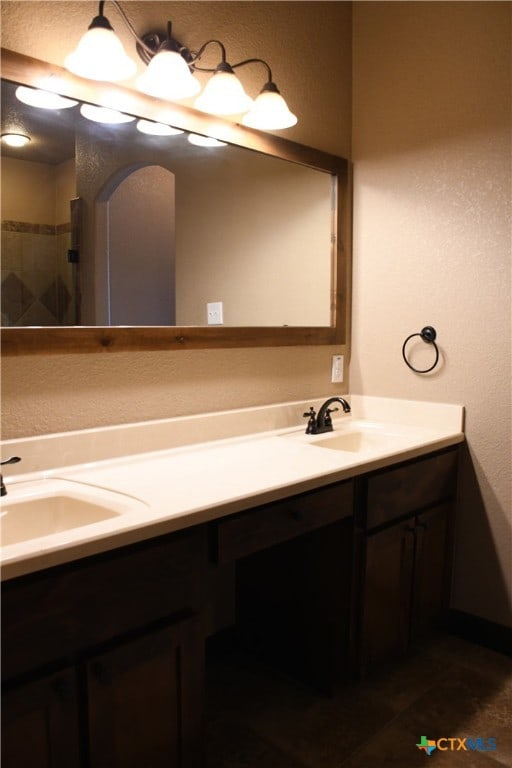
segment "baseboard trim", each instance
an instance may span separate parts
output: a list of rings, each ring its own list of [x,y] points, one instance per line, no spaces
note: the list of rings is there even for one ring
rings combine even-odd
[[[461,611],[450,609],[447,619],[447,629],[450,633],[469,641],[488,648],[503,654],[512,658],[512,629],[504,625],[498,624],[474,615]]]

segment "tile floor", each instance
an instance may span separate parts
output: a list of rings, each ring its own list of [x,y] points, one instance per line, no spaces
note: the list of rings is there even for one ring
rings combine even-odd
[[[331,698],[324,697],[237,651],[218,655],[207,663],[206,741],[207,768],[407,768],[419,766],[479,768],[512,767],[512,659],[451,636],[438,636],[407,659],[368,681],[348,686]],[[430,739],[445,737],[496,738],[496,751],[433,751],[429,757],[415,746],[423,735]]]

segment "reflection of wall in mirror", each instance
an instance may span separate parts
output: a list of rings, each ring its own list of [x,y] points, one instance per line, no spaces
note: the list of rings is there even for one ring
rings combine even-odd
[[[173,171],[176,177],[176,325],[205,325],[206,305],[208,301],[222,301],[224,305],[224,323],[231,325],[283,325],[328,326],[330,322],[332,253],[331,178],[329,174],[235,147],[226,147],[213,152],[193,148],[193,157],[185,135],[167,140],[164,153],[158,141],[122,140],[122,130],[110,136],[105,131],[100,135],[95,127],[83,126],[77,138],[77,173],[78,195],[84,200],[85,216],[82,273],[85,298],[83,320],[85,324],[105,324],[108,276],[104,242],[97,237],[98,222],[103,214],[96,203],[107,200],[114,186],[131,171],[149,164],[159,165]],[[131,216],[143,216],[147,208],[142,199],[131,207]]]
[[[10,157],[2,157],[2,235],[1,239],[2,261],[2,325],[73,325],[74,311],[73,278],[72,266],[67,262],[67,252],[70,246],[70,200],[76,196],[75,162],[71,160],[56,165],[20,160]]]
[[[303,166],[250,152],[240,153],[236,162],[222,163],[222,149],[218,149],[218,164],[195,164],[177,185],[177,324],[182,325],[204,325],[207,301],[223,301],[224,324],[234,326],[329,326],[332,264],[332,215],[331,210],[332,184],[330,175]]]

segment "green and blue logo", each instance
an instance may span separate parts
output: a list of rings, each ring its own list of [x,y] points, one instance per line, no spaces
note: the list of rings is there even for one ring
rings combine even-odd
[[[423,735],[420,740],[416,745],[418,749],[425,752],[427,756],[431,756],[436,749],[443,752],[448,751],[479,751],[484,752],[491,751],[495,751],[497,747],[496,742],[496,738],[488,738],[478,737],[474,738],[468,737],[458,738],[460,737],[443,737],[436,739],[430,739]]]
[[[421,750],[424,751],[429,756],[437,747],[436,741],[428,739],[426,736],[422,736],[419,743],[415,745]]]

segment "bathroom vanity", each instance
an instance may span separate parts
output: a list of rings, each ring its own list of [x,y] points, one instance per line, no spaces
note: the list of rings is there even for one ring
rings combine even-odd
[[[89,767],[141,766],[200,766],[202,761],[202,709],[205,639],[232,623],[238,642],[327,694],[348,679],[354,679],[407,652],[410,644],[442,619],[448,603],[459,450],[463,440],[461,412],[450,422],[442,412],[437,434],[417,421],[412,427],[421,437],[414,442],[408,424],[408,446],[347,451],[355,433],[353,422],[339,420],[332,439],[345,440],[343,451],[315,446],[301,430],[279,427],[274,431],[137,456],[138,495],[126,478],[135,474],[127,457],[61,468],[56,476],[131,493],[148,504],[145,523],[99,537],[69,532],[45,551],[43,538],[36,539],[32,556],[16,556],[12,545],[1,548],[6,562],[3,589],[3,765]],[[166,504],[180,507],[180,487],[189,488],[189,513],[165,516],[150,499],[157,474],[144,478],[146,462],[155,470],[160,460],[166,468]],[[233,586],[234,612],[218,610],[226,580]],[[24,447],[36,477],[42,449],[35,442]],[[366,418],[370,430],[357,432],[360,442],[375,443],[375,423]],[[364,418],[375,404],[360,401],[359,409]],[[14,499],[18,477],[5,482]],[[222,501],[214,493],[214,476],[221,485]],[[387,427],[391,442],[401,432]],[[208,493],[213,501],[198,505]]]

